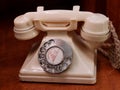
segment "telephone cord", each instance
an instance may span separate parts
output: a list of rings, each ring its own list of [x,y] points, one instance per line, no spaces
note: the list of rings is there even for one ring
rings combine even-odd
[[[101,46],[103,47],[98,48],[98,52],[99,51],[104,55],[109,58],[109,60],[112,66],[116,69],[120,69],[120,41],[114,27],[111,21],[109,23],[109,29],[111,33],[111,38],[113,39],[113,43],[105,43]],[[107,50],[104,49],[107,48]]]

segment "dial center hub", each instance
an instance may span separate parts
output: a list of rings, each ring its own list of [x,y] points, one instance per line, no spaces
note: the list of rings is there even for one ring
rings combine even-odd
[[[61,49],[55,46],[53,47],[52,47],[47,51],[46,56],[48,62],[53,65],[56,65],[62,62],[64,57],[63,52]]]

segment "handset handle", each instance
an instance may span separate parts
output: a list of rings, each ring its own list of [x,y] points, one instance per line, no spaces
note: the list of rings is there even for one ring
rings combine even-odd
[[[34,21],[36,28],[38,28],[43,31],[50,31],[48,30],[55,31],[57,30],[62,31],[68,31],[77,29],[77,21],[75,20],[71,20],[68,22],[44,22],[40,21],[36,20],[38,21]]]

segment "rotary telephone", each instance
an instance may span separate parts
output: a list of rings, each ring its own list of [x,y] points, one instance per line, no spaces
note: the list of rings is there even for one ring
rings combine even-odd
[[[15,36],[17,39],[24,40],[28,40],[33,38],[37,36],[40,32],[40,30],[48,33],[47,34],[47,35],[43,37],[41,44],[35,50],[28,54],[28,55],[19,73],[19,77],[21,81],[43,82],[52,82],[65,83],[94,84],[96,81],[96,62],[97,48],[105,41],[109,38],[110,34],[110,32],[108,28],[109,18],[101,14],[97,13],[87,12],[83,11],[79,11],[80,7],[78,6],[73,6],[73,10],[45,10],[44,12],[44,8],[40,6],[41,7],[37,7],[37,12],[28,12],[15,18],[14,23],[14,30]],[[80,35],[76,35],[75,31],[78,27],[78,22],[84,22],[81,29],[80,30]]]

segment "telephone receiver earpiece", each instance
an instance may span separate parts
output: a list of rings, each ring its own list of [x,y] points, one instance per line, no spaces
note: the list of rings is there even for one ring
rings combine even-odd
[[[14,29],[15,37],[20,40],[27,40],[31,39],[35,37],[39,34],[39,33],[38,29],[37,31],[34,25],[32,20],[29,20],[31,19],[26,17],[23,15],[19,15],[21,16],[16,17],[14,21],[14,26],[15,24]]]
[[[92,44],[93,47],[96,48],[100,47],[103,42],[107,40],[110,36],[110,31],[108,27],[109,27],[109,19],[105,16],[101,14],[96,14],[92,15],[92,16],[85,19],[85,23],[82,27],[81,33],[81,37],[85,40],[91,44]]]

